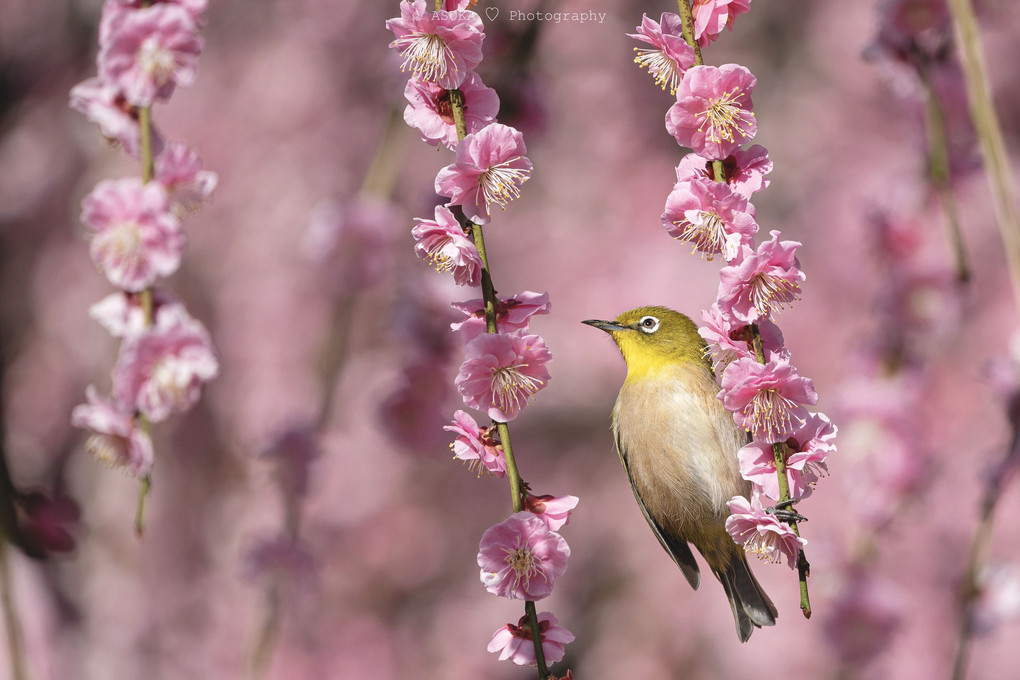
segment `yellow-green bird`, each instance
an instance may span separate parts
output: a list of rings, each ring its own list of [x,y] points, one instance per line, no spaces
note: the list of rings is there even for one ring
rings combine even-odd
[[[726,502],[736,495],[750,496],[750,485],[739,473],[737,451],[748,442],[748,434],[738,426],[717,398],[718,388],[704,342],[691,318],[665,307],[642,307],[622,313],[614,321],[588,320],[582,322],[607,332],[619,347],[627,366],[627,375],[613,410],[613,430],[620,457],[641,510],[663,548],[669,553],[693,588],[700,585],[700,571],[688,543],[697,548],[724,588],[730,603],[740,641],[747,641],[755,627],[774,625],[778,612],[750,570],[744,551],[724,529],[729,512]]]

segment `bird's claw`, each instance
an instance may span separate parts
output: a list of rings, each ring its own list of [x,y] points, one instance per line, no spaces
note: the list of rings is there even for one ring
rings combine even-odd
[[[795,511],[788,509],[798,502],[798,499],[790,499],[778,502],[772,507],[767,508],[766,512],[773,515],[781,521],[788,523],[807,521],[807,518]]]

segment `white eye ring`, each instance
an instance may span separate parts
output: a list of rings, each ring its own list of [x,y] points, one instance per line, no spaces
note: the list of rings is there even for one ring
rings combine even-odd
[[[643,316],[638,323],[639,328],[642,332],[650,334],[655,332],[658,330],[660,323],[659,319],[653,316]]]

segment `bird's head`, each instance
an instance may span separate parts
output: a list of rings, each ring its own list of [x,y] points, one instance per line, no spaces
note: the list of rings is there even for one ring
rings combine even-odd
[[[582,322],[607,332],[613,338],[620,350],[628,367],[628,381],[637,378],[669,365],[689,363],[697,363],[708,366],[705,343],[698,333],[698,326],[686,315],[661,306],[648,306],[626,311],[611,321],[597,320],[586,320]]]

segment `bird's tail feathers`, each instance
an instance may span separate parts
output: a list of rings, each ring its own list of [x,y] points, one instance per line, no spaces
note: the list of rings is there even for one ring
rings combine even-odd
[[[724,570],[715,572],[723,586],[729,600],[736,624],[738,636],[742,642],[747,642],[755,627],[771,626],[775,624],[778,613],[773,603],[757,581],[750,569],[743,551],[735,555]]]

